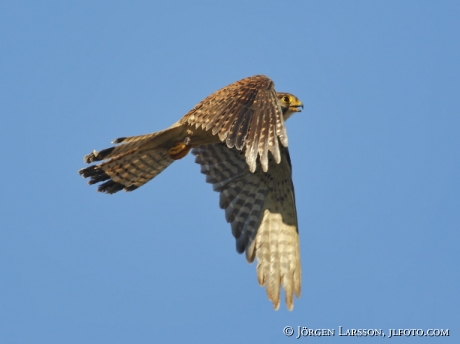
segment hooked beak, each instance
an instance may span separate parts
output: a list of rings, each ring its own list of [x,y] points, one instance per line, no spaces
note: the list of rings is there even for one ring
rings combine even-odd
[[[302,108],[303,110],[304,106],[303,104],[300,100],[296,100],[296,101],[290,104],[290,110],[296,112],[300,112],[303,111],[299,108]]]

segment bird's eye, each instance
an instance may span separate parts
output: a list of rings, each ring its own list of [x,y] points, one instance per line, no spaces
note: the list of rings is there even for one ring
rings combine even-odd
[[[290,101],[290,98],[287,96],[283,96],[283,101],[287,103],[291,102]]]

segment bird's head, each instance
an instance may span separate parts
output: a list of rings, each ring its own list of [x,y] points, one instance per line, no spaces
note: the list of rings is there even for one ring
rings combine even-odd
[[[279,101],[279,103],[283,112],[284,121],[285,120],[287,120],[293,113],[297,112],[301,112],[301,107],[303,110],[303,104],[297,97],[292,94],[288,93],[284,93],[278,92],[277,94]]]

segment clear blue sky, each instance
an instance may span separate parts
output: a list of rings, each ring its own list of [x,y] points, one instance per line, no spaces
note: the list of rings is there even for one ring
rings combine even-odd
[[[337,334],[338,327],[361,329],[450,329],[450,338],[426,338],[427,343],[458,343],[460,327],[459,269],[460,185],[460,2],[454,1],[56,1],[1,1],[0,5],[0,134],[2,159],[0,209],[0,343],[214,343],[297,342],[282,335],[284,326],[336,329],[336,337],[301,339],[326,343],[350,342]],[[278,91],[292,92],[305,103],[305,111],[292,117],[287,123],[299,220],[303,274],[302,297],[295,300],[294,312],[288,312],[283,304],[276,313],[256,279],[255,266],[236,253],[234,240],[217,197],[190,155],[133,193],[100,194],[76,173],[84,166],[82,157],[94,149],[108,148],[114,138],[160,130],[172,124],[208,94],[236,80],[262,73],[274,79]],[[362,342],[377,343],[379,338],[366,338]],[[399,342],[414,339],[405,337],[390,340]]]

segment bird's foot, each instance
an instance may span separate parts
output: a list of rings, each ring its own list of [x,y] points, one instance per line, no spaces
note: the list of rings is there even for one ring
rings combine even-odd
[[[177,160],[181,159],[186,156],[192,147],[191,148],[190,141],[191,141],[189,137],[186,137],[183,142],[179,142],[174,146],[168,150],[168,153],[171,159]]]

